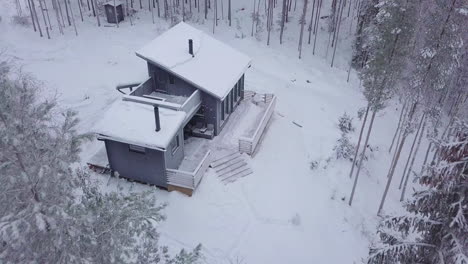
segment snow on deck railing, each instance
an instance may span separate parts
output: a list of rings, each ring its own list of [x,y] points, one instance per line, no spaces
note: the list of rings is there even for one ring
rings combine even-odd
[[[166,169],[167,175],[167,180],[169,185],[172,185],[190,189],[193,190],[198,186],[211,161],[211,152],[209,149],[199,164],[193,172],[188,172],[180,170],[170,169]]]
[[[242,153],[246,153],[252,155],[254,152],[261,137],[264,132],[267,125],[274,111],[276,103],[276,96],[268,93],[265,97],[265,101],[269,103],[265,112],[261,120],[252,137],[239,137],[239,151]]]
[[[146,98],[138,96],[128,95],[124,95],[123,98],[124,101],[129,101],[146,104],[154,106],[158,106],[162,108],[165,108],[174,110],[178,111],[181,107],[181,105],[179,104],[162,101]]]
[[[180,110],[185,112],[188,114],[190,114],[193,110],[195,108],[199,105],[201,104],[201,95],[199,90],[195,90],[190,96],[182,105],[180,108]]]

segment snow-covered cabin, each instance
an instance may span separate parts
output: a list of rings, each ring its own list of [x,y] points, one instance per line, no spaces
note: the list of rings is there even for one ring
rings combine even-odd
[[[131,92],[113,104],[94,129],[100,140],[104,141],[111,172],[118,172],[120,176],[170,189],[167,178],[167,169],[177,169],[184,158],[184,137],[194,136],[211,139],[220,133],[228,120],[230,115],[237,107],[244,95],[244,75],[251,62],[249,57],[187,24],[181,22],[158,37],[136,52],[137,55],[147,61],[149,77],[134,89],[130,88]]]

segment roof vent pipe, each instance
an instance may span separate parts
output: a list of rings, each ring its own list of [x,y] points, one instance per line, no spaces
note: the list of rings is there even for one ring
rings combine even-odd
[[[155,120],[156,128],[155,130],[156,132],[160,131],[161,128],[160,123],[159,109],[158,106],[154,106],[154,112]]]
[[[189,54],[193,55],[191,56],[194,57],[193,48],[193,40],[191,39],[188,40],[189,48]]]

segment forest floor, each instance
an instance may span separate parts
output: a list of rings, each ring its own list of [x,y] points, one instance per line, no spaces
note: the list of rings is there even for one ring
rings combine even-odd
[[[356,72],[351,72],[350,81],[346,81],[352,39],[345,24],[335,67],[330,67],[331,50],[325,55],[327,36],[322,25],[315,57],[306,37],[302,59],[298,59],[297,45],[299,8],[287,29],[283,45],[279,45],[277,30],[272,33],[272,44],[267,47],[265,31],[257,37],[250,37],[250,24],[248,0],[235,2],[233,26],[229,27],[226,21],[220,20],[214,36],[250,56],[253,62],[246,74],[247,89],[275,93],[278,98],[275,114],[258,151],[250,162],[254,173],[231,184],[223,185],[209,169],[192,198],[176,192],[154,191],[160,202],[168,202],[166,210],[167,220],[160,225],[161,241],[175,250],[192,247],[202,242],[205,263],[361,263],[368,253],[368,248],[374,238],[379,218],[376,214],[385,183],[391,156],[388,151],[399,114],[394,103],[378,114],[370,141],[369,160],[365,162],[352,208],[346,204],[353,184],[348,176],[351,162],[333,159],[333,148],[341,134],[337,126],[338,118],[345,112],[352,116],[355,131],[350,134],[352,142],[357,142],[360,126],[357,111],[366,105]],[[89,131],[113,101],[121,96],[115,89],[116,84],[144,80],[147,75],[146,63],[135,55],[135,51],[167,29],[169,24],[158,18],[153,25],[148,11],[138,13],[139,19],[134,18],[134,27],[126,20],[119,28],[107,26],[96,27],[96,20],[87,12],[83,23],[75,11],[79,36],[75,36],[73,27],[67,27],[63,36],[54,28],[51,40],[39,37],[32,29],[12,24],[10,18],[14,11],[13,4],[0,10],[0,48],[8,58],[44,83],[44,97],[57,96],[61,108],[77,110],[81,120],[79,131],[84,133]],[[385,213],[402,211],[396,186],[403,168],[399,168],[385,206]],[[134,191],[149,187],[116,180],[110,183]],[[82,165],[97,150],[91,143],[83,146]],[[211,35],[212,19],[205,22],[190,23]],[[106,176],[96,176],[105,187],[107,180]],[[318,162],[317,168],[311,169],[312,162]]]

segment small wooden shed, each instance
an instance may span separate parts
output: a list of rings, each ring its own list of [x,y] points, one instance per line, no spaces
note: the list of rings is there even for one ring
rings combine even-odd
[[[104,6],[107,19],[107,22],[116,24],[124,20],[123,3],[119,0],[112,0],[105,3]]]

